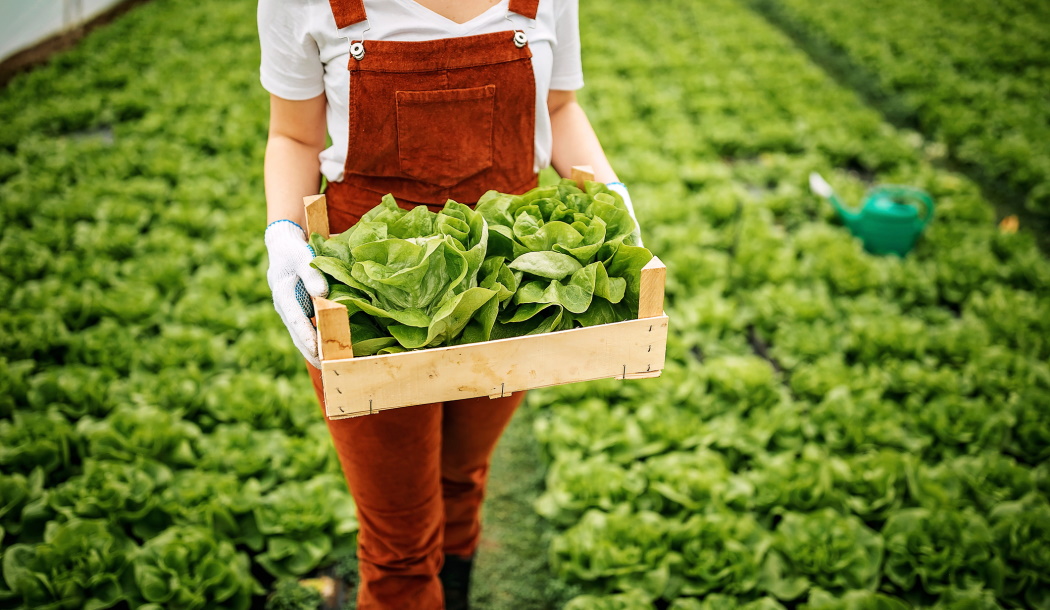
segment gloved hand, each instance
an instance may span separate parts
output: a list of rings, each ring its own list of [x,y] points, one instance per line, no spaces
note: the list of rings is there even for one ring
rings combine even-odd
[[[606,184],[609,189],[620,195],[631,217],[635,222],[636,226],[632,236],[637,246],[643,246],[640,232],[640,228],[633,206],[632,201],[625,185],[621,182],[611,182]]]
[[[269,265],[266,277],[273,296],[275,308],[288,330],[297,348],[313,366],[320,368],[316,329],[309,319],[313,312],[311,297],[322,297],[328,295],[328,285],[322,274],[309,265],[315,254],[307,242],[304,229],[291,220],[278,220],[269,224],[266,229],[264,239],[268,251]]]

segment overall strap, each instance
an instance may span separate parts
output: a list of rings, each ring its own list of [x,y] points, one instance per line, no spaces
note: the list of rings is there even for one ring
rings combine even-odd
[[[366,20],[366,14],[363,0],[329,0],[337,27],[341,29]]]
[[[539,0],[510,0],[509,5],[509,11],[516,13],[529,19],[535,19],[537,15]]]

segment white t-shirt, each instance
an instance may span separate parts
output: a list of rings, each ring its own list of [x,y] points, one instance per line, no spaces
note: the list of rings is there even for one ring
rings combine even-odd
[[[322,93],[327,93],[327,123],[332,146],[320,153],[321,171],[330,182],[342,180],[347,150],[349,85],[349,40],[379,40],[420,41],[522,29],[528,37],[536,83],[536,109],[535,168],[537,172],[550,164],[552,148],[551,125],[546,103],[549,90],[576,90],[583,86],[578,23],[578,0],[540,0],[535,22],[515,13],[508,13],[508,0],[503,0],[472,20],[459,25],[411,0],[364,0],[368,21],[337,30],[328,0],[259,0],[257,17],[261,44],[261,84],[268,92],[288,100],[310,99]]]

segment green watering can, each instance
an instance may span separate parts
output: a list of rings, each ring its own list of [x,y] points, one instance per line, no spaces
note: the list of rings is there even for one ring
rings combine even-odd
[[[816,172],[810,174],[810,186],[814,193],[830,201],[852,233],[861,240],[866,250],[874,254],[896,254],[902,257],[908,253],[934,214],[934,202],[927,193],[916,188],[892,185],[879,186],[869,191],[859,211],[845,207],[829,184]]]

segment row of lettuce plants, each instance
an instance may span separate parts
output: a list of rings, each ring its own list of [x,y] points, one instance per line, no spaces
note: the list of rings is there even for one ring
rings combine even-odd
[[[1050,214],[1050,111],[1045,101],[1050,88],[1050,33],[1041,25],[1050,19],[1050,8],[1044,3],[1017,0],[990,5],[979,0],[925,0],[921,2],[865,0],[846,4],[801,0],[753,0],[754,4],[831,62],[900,120],[918,123],[923,132],[947,145],[951,156],[976,169],[984,180],[1019,194],[1030,211]]]
[[[0,95],[0,295],[0,564],[0,608],[256,608],[276,580],[304,575],[355,543],[355,512],[303,366],[273,310],[265,280],[264,213],[261,168],[267,116],[266,98],[257,81],[258,51],[253,2],[206,3],[166,0],[141,5],[40,69],[16,78]]]
[[[1027,234],[999,234],[987,205],[971,182],[928,166],[931,150],[918,134],[896,132],[810,64],[787,39],[736,3],[583,5],[588,85],[580,95],[638,204],[648,245],[669,264],[668,309],[675,324],[663,380],[571,386],[535,394],[537,435],[552,462],[537,510],[563,528],[549,550],[558,577],[590,589],[572,608],[609,608],[951,604],[1039,606],[1046,603],[1048,567],[1039,545],[1050,527],[1048,312],[1050,270]],[[265,140],[266,98],[257,84],[254,6],[246,2],[199,6],[184,0],[160,0],[140,7],[43,69],[19,78],[0,94],[0,261],[0,481],[0,607],[246,607],[257,603],[275,579],[304,575],[353,543],[354,514],[300,360],[270,306],[264,278],[261,143]],[[926,187],[937,198],[939,215],[915,253],[904,261],[869,257],[804,186],[811,170],[821,170],[848,199],[858,200],[869,177]]]
[[[667,366],[659,381],[605,382],[548,389],[531,397],[540,410],[534,429],[550,461],[545,490],[534,507],[561,529],[548,551],[556,574],[586,590],[566,607],[572,610],[763,608],[1045,607],[1050,601],[1046,542],[1050,537],[1050,297],[1050,266],[1027,234],[1001,232],[975,185],[958,175],[931,168],[936,156],[917,133],[895,130],[815,66],[790,40],[739,1],[719,0],[699,4],[684,1],[584,6],[584,28],[607,35],[586,37],[584,55],[589,81],[583,97],[636,199],[647,245],[669,266],[667,308],[672,324]],[[932,192],[938,213],[916,250],[905,258],[870,256],[805,185],[810,171],[822,171],[848,200],[857,202],[871,181],[912,184]]]

